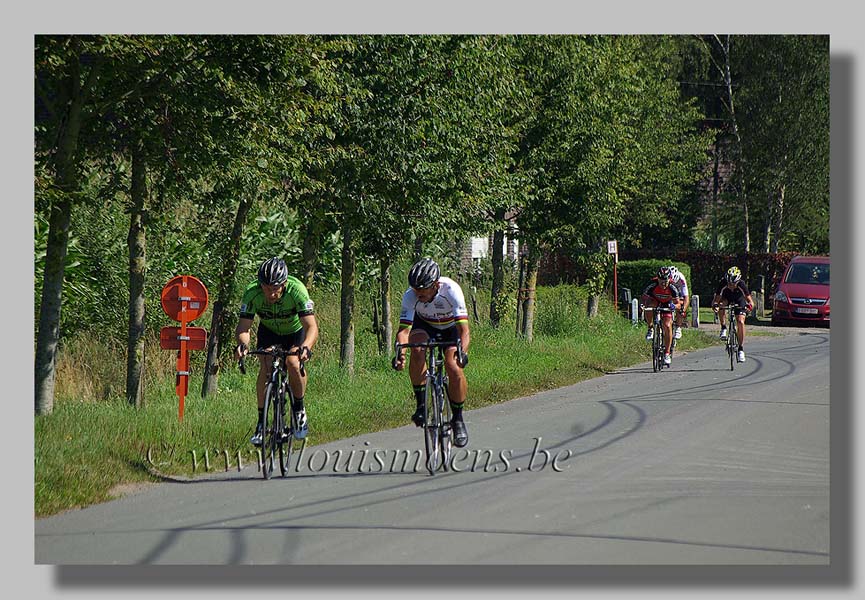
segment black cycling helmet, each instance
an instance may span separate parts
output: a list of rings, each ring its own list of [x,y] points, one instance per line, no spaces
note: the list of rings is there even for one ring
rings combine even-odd
[[[259,267],[258,274],[258,280],[260,284],[273,286],[280,285],[286,282],[288,274],[286,263],[278,257],[274,257],[267,260]]]
[[[410,269],[408,275],[408,280],[410,287],[417,289],[425,289],[433,286],[439,280],[440,274],[439,266],[430,258],[424,257],[413,265]]]
[[[670,268],[666,266],[663,266],[658,269],[657,276],[659,281],[665,281],[669,282],[672,278],[672,274]]]

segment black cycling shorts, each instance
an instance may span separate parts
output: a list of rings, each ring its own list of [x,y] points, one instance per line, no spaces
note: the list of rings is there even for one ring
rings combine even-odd
[[[263,325],[260,324],[257,331],[257,348],[264,349],[278,345],[284,349],[289,351],[293,346],[301,347],[305,339],[305,334],[302,328],[293,334],[283,335],[278,335]]]
[[[419,319],[414,321],[410,333],[419,330],[426,332],[431,340],[440,341],[456,341],[458,337],[457,329],[455,325],[442,330],[434,327],[425,321]]]

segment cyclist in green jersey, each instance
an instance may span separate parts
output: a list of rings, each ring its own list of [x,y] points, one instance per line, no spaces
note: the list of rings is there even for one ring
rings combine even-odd
[[[311,358],[311,350],[318,339],[318,327],[314,312],[314,305],[302,281],[288,275],[286,263],[281,258],[273,257],[263,262],[258,271],[258,280],[247,286],[242,298],[236,334],[237,344],[234,356],[238,360],[247,354],[250,341],[250,331],[255,315],[259,316],[259,326],[257,332],[257,346],[261,349],[268,349],[278,345],[289,351],[301,350],[301,356],[294,355],[286,357],[286,367],[294,400],[291,408],[295,415],[298,426],[295,436],[299,440],[307,437],[308,425],[304,402],[306,379],[300,372],[300,360],[307,361]],[[259,356],[261,366],[257,381],[258,419],[254,435],[250,441],[255,445],[261,445],[262,441],[264,395],[271,368],[269,357]]]

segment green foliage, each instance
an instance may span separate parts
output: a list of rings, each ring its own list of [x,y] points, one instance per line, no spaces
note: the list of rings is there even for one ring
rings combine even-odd
[[[721,191],[720,207],[707,206],[694,231],[693,245],[705,250],[734,253],[743,251],[744,227],[741,190],[748,191],[751,251],[796,251],[816,253],[828,253],[829,189],[829,37],[824,35],[731,35],[729,58],[740,145],[726,143],[734,138],[729,104],[721,68],[725,60],[713,35],[680,37],[682,78],[686,95],[698,100],[709,119],[705,125],[713,129],[722,159],[721,168],[732,178]],[[707,188],[711,188],[712,164],[707,164]],[[739,187],[736,176],[740,173],[744,188]],[[713,228],[718,244],[713,246]]]
[[[587,275],[584,283],[590,295],[597,295],[601,294],[604,288],[607,277],[612,268],[612,256],[606,253],[596,252],[593,253],[581,254],[577,256],[577,264]]]
[[[70,91],[63,83],[72,71],[89,87],[76,168],[81,184],[71,194],[75,200],[67,259],[61,330],[64,339],[83,332],[123,341],[127,330],[129,193],[132,148],[142,148],[148,166],[146,324],[151,335],[168,322],[159,305],[159,292],[168,278],[181,273],[197,275],[215,295],[225,261],[228,239],[240,199],[254,199],[242,240],[233,304],[265,256],[281,255],[299,276],[305,267],[304,241],[316,242],[315,287],[332,294],[340,284],[342,229],[350,223],[357,232],[358,288],[371,297],[381,260],[405,261],[416,239],[459,277],[459,245],[466,237],[502,227],[505,212],[515,214],[524,246],[535,252],[559,250],[573,260],[578,279],[597,293],[610,286],[610,258],[600,251],[608,238],[630,248],[674,248],[705,238],[695,181],[704,174],[707,142],[714,133],[701,118],[719,116],[709,86],[690,86],[682,80],[714,83],[711,58],[698,38],[670,36],[449,35],[319,36],[261,36],[101,36],[37,36],[35,43],[35,308],[38,314],[50,209],[63,194],[54,180],[57,139]],[[779,240],[781,248],[816,251],[828,245],[828,68],[825,36],[741,36],[736,66],[740,92],[753,194],[768,197],[784,183],[787,203]],[[516,269],[505,264],[505,291],[499,299],[505,320],[515,314]],[[724,199],[722,239],[740,240],[738,208]],[[484,260],[473,280],[480,299],[492,280]],[[708,263],[694,272],[697,286],[717,267]],[[755,224],[769,214],[768,204],[754,207]],[[403,270],[393,284],[401,294]],[[644,286],[645,272],[629,285]]]
[[[736,44],[740,86],[737,98],[742,107],[741,125],[743,140],[743,156],[746,161],[748,185],[757,198],[768,198],[771,202],[754,202],[754,237],[762,242],[767,221],[772,222],[779,240],[779,249],[797,249],[819,253],[829,250],[829,40],[828,36],[804,35],[736,36]],[[775,204],[783,187],[784,193],[783,215]]]
[[[536,291],[535,322],[535,331],[537,335],[560,336],[568,336],[577,335],[589,322],[586,313],[586,304],[589,291],[587,287],[572,285],[560,285],[558,286],[539,286]]]
[[[520,220],[520,227],[545,244],[579,254],[595,252],[604,240],[615,238],[637,247],[646,242],[646,234],[669,228],[672,209],[679,205],[699,176],[709,139],[694,128],[700,115],[691,104],[682,100],[668,64],[677,48],[663,38],[633,36],[585,37],[540,36],[526,41],[526,65],[540,108],[533,115],[526,139],[525,170],[535,175],[534,199]]]

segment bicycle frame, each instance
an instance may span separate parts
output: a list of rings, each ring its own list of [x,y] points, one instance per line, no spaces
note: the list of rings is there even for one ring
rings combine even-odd
[[[288,470],[294,435],[297,425],[293,412],[289,410],[289,419],[288,438],[284,441],[281,436],[285,428],[285,398],[287,393],[292,404],[294,399],[285,365],[285,357],[293,355],[300,356],[301,350],[287,351],[278,346],[271,350],[251,350],[248,354],[272,357],[271,373],[265,389],[263,409],[263,432],[262,445],[259,451],[259,463],[264,479],[269,479],[273,473],[274,463],[278,457],[281,474],[284,478]],[[304,361],[300,361],[301,376],[305,375]],[[242,373],[246,373],[243,358],[239,365]],[[268,414],[272,409],[272,419]]]
[[[738,325],[736,317],[739,314],[747,314],[747,312],[739,306],[717,304],[713,304],[713,308],[725,308],[727,313],[727,338],[725,346],[730,362],[730,370],[733,371],[737,361]]]
[[[424,408],[424,439],[427,459],[426,466],[432,476],[440,467],[448,471],[453,441],[452,419],[448,386],[449,382],[445,367],[445,349],[456,346],[458,354],[462,354],[461,341],[458,337],[455,341],[444,341],[430,340],[420,343],[395,344],[395,349],[398,355],[402,348],[424,348],[426,353],[425,397]]]
[[[652,349],[652,361],[653,371],[656,372],[664,368],[663,357],[665,351],[664,334],[661,324],[661,314],[673,314],[676,310],[662,307],[648,307],[641,305],[643,312],[653,312],[652,328],[653,326]],[[675,345],[675,339],[671,333],[671,356]]]

